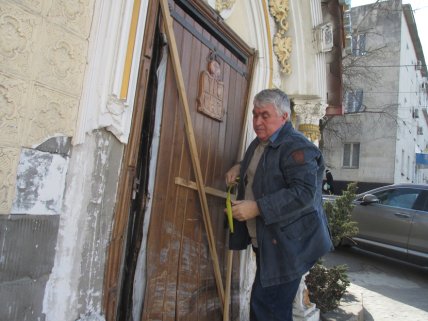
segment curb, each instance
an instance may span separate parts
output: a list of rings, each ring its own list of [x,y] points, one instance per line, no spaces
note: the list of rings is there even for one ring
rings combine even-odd
[[[354,288],[351,283],[341,300],[339,306],[335,309],[326,313],[321,313],[321,321],[364,321],[363,295]]]

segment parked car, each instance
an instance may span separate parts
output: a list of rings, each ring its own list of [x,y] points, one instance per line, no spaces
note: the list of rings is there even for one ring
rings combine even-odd
[[[353,202],[355,206],[352,212],[352,220],[356,221],[358,225],[359,231],[358,235],[352,238],[356,246],[374,252],[389,256],[412,263],[424,266],[428,266],[428,185],[410,184],[395,184],[374,189],[358,195]],[[326,196],[325,201],[329,199],[333,199]]]

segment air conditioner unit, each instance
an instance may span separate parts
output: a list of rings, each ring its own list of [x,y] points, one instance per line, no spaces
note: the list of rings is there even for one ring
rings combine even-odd
[[[333,26],[331,23],[327,23],[317,27],[315,30],[315,36],[319,52],[327,52],[332,50],[333,46]]]

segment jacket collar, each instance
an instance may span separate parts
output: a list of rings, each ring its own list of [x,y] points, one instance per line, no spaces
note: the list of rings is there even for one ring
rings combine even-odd
[[[289,121],[287,121],[284,125],[275,132],[269,139],[270,143],[269,145],[274,148],[276,148],[284,142],[284,138],[292,131],[293,127],[291,122]]]

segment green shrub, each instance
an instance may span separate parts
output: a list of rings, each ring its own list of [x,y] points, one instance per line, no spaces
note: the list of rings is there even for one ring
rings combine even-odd
[[[324,313],[335,309],[339,304],[340,300],[345,292],[350,283],[347,276],[347,265],[339,265],[329,269],[322,265],[320,261],[314,265],[305,279],[306,284],[311,302],[315,303],[318,308]]]
[[[339,246],[344,239],[349,239],[358,233],[357,223],[351,220],[351,213],[354,206],[352,202],[355,198],[357,187],[357,183],[349,183],[346,190],[339,196],[332,201],[324,201],[324,209],[326,213],[334,246]]]
[[[310,299],[323,313],[335,309],[339,304],[342,297],[350,283],[347,276],[347,265],[338,265],[331,268],[326,268],[320,261],[311,269],[306,277],[305,282],[308,289]],[[352,220],[351,213],[354,206],[352,202],[355,198],[357,187],[357,183],[350,183],[342,194],[333,200],[324,201],[324,207],[327,217],[334,246],[338,247],[344,239],[350,239],[358,233],[357,223]]]

